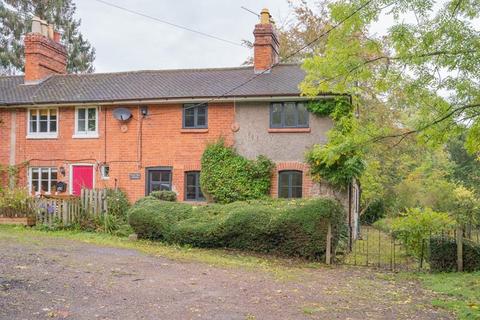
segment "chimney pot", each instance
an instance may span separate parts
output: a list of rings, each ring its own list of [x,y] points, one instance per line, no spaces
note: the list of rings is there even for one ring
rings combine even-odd
[[[271,16],[268,9],[266,8],[262,9],[262,10],[260,14],[260,23],[263,24],[269,24],[270,22]]]
[[[41,22],[41,34],[46,37],[48,37],[48,25],[46,21],[44,20],[39,21]]]
[[[54,33],[54,38],[53,40],[58,43],[60,43],[61,39],[61,33],[55,30]]]
[[[52,40],[54,39],[54,26],[52,24],[48,24],[48,38]]]
[[[32,18],[32,28],[31,32],[33,33],[37,33],[41,34],[42,33],[41,20],[40,18],[35,16],[35,17]]]

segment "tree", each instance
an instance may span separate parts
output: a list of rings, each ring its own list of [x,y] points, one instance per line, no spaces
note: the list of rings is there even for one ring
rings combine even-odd
[[[71,73],[89,73],[94,71],[93,62],[95,58],[95,50],[79,31],[81,20],[75,19],[74,15],[76,8],[72,0],[0,0],[0,73],[15,74],[24,70],[24,48],[22,36],[26,34],[31,28],[31,20],[33,16],[37,16],[44,20],[54,24],[62,33],[62,42],[66,47],[68,55],[67,64],[67,71]]]
[[[360,158],[367,162],[365,167],[367,171],[376,160],[369,155],[395,148],[412,136],[426,146],[436,147],[463,132],[466,136],[465,146],[471,153],[480,152],[480,35],[472,23],[480,16],[478,9],[480,2],[476,0],[452,0],[439,4],[429,0],[409,1],[377,0],[342,0],[328,5],[330,19],[335,28],[327,35],[323,51],[306,58],[303,65],[307,75],[301,86],[302,92],[308,96],[316,96],[324,92],[341,92],[351,94],[355,105],[360,111],[360,118],[347,114],[336,122],[348,122],[348,127],[336,125],[330,134],[331,139],[326,145],[314,147],[307,157],[313,171],[328,167],[344,170],[348,181],[362,176],[364,171],[351,171],[345,158],[356,159]],[[381,13],[389,14],[395,20],[384,36],[377,36],[371,32],[371,26],[382,18]],[[405,15],[416,17],[415,23],[404,23]]]

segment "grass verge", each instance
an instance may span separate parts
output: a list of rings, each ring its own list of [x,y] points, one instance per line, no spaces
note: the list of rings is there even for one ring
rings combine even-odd
[[[420,274],[419,277],[422,281],[424,287],[440,294],[438,298],[433,301],[433,305],[455,312],[459,319],[464,320],[480,320],[480,272],[472,273],[449,273],[427,274]]]
[[[44,231],[17,226],[0,225],[0,240],[8,241],[9,240],[21,242],[34,242],[38,244],[38,238],[57,238],[73,240],[103,246],[136,250],[146,254],[168,258],[174,260],[189,262],[198,262],[220,267],[240,267],[252,270],[263,270],[274,274],[277,278],[286,280],[293,279],[298,276],[307,269],[327,267],[326,265],[314,262],[309,262],[299,259],[291,259],[274,257],[231,250],[213,249],[203,249],[167,244],[160,242],[142,240],[132,241],[124,237],[119,237],[103,233],[97,233],[77,231]]]

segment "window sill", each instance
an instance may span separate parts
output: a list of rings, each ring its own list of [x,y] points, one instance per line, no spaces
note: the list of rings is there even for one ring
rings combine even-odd
[[[43,134],[30,134],[26,136],[26,139],[58,139],[58,135],[57,134],[53,135]]]
[[[309,133],[311,132],[311,128],[269,128],[268,131],[270,133]]]
[[[209,128],[200,128],[196,129],[194,128],[190,129],[184,128],[179,131],[182,133],[208,133]]]
[[[98,139],[99,137],[99,135],[97,134],[85,134],[77,133],[72,136],[72,138],[77,139]]]

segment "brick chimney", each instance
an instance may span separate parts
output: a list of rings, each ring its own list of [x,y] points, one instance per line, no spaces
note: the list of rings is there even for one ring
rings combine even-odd
[[[67,56],[67,52],[65,48],[60,42],[60,33],[56,32],[53,26],[35,16],[32,20],[32,31],[26,35],[24,40],[25,48],[25,71],[24,80],[26,84],[38,82],[54,74],[66,74]]]
[[[254,34],[255,38],[254,47],[254,69],[255,73],[261,73],[270,68],[279,61],[279,43],[277,31],[268,9],[262,9],[260,16],[260,23],[255,25]]]

